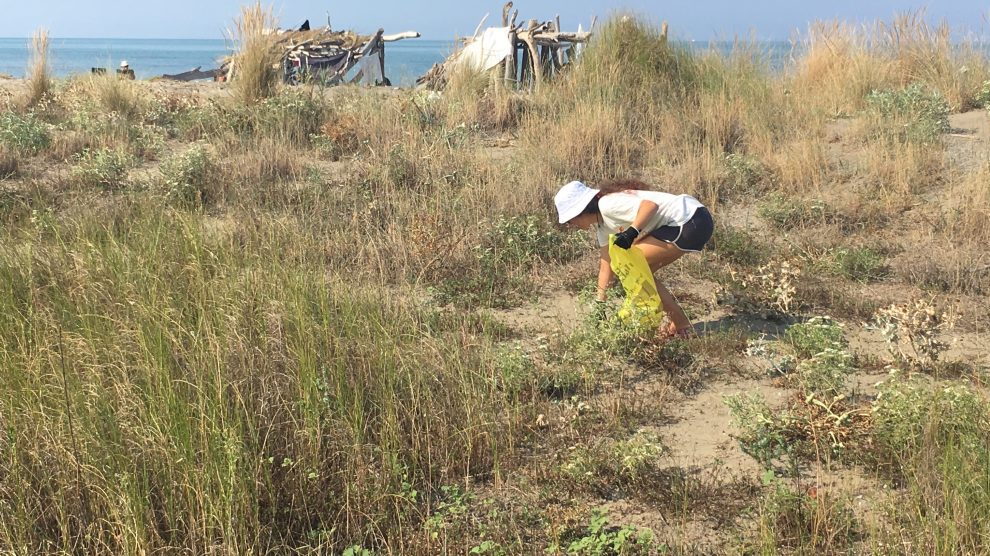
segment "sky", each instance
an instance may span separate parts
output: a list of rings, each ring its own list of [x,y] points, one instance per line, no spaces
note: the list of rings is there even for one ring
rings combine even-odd
[[[593,15],[603,18],[617,11],[630,11],[656,22],[669,21],[672,37],[689,40],[731,39],[738,36],[768,40],[786,40],[818,19],[840,19],[866,22],[890,18],[893,14],[925,8],[929,21],[947,20],[953,28],[983,33],[990,25],[990,0],[933,0],[928,3],[897,0],[558,0],[534,2],[516,1],[522,19],[548,20],[559,13],[565,30],[575,30],[580,22],[586,29]],[[244,0],[0,0],[0,37],[28,37],[38,27],[46,27],[54,38],[223,38]],[[308,17],[314,26],[326,24],[328,10],[334,28],[349,28],[365,34],[382,27],[389,33],[410,30],[420,31],[425,39],[448,40],[471,34],[484,14],[490,12],[489,23],[500,23],[502,2],[472,0],[405,1],[401,0],[280,0],[270,4],[284,27],[296,26]]]

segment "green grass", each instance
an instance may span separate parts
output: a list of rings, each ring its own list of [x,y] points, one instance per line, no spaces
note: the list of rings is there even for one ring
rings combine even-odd
[[[889,232],[911,222],[912,207],[959,180],[970,189],[986,182],[943,165],[946,98],[961,107],[986,77],[981,63],[963,75],[948,51],[924,49],[928,67],[907,55],[917,36],[870,54],[835,37],[827,60],[802,59],[794,72],[775,73],[751,44],[739,43],[732,54],[685,51],[642,20],[614,18],[600,27],[584,58],[533,94],[508,91],[496,80],[471,79],[443,93],[275,88],[264,50],[267,13],[256,4],[240,23],[253,64],[237,88],[241,99],[188,97],[115,79],[76,79],[56,86],[31,112],[0,111],[0,553],[448,554],[839,553],[891,547],[914,554],[986,553],[988,533],[987,400],[980,386],[898,377],[880,386],[877,401],[847,391],[848,374],[889,364],[855,355],[837,321],[805,318],[802,310],[865,303],[859,284],[888,278],[893,292],[911,286],[886,273],[884,256],[906,246]],[[596,254],[589,237],[557,228],[550,194],[561,182],[639,176],[661,189],[694,194],[712,208],[719,223],[707,255],[687,257],[662,271],[694,317],[717,318],[703,338],[663,342],[608,318],[562,324],[503,311],[561,290],[593,289]],[[788,389],[780,406],[750,392],[727,399],[742,450],[795,480],[730,476],[718,461],[693,469],[670,458],[666,428],[679,401],[743,376]],[[877,526],[852,517],[844,494],[808,484],[810,468],[832,477],[839,461],[881,479],[892,494]],[[605,502],[625,504],[665,523],[656,536],[590,510]],[[942,351],[943,318],[932,336],[902,320],[886,331]],[[973,241],[980,229],[981,196],[963,211],[973,228],[938,227]],[[830,144],[836,109],[858,119],[852,135]],[[732,315],[707,291],[711,281],[732,285]],[[746,227],[737,216],[755,206],[772,231]],[[840,229],[846,246],[835,250],[835,236],[813,238],[809,224]],[[795,236],[822,260],[797,261]],[[694,527],[714,534],[713,545],[692,546]],[[864,155],[853,164],[842,154],[859,136]],[[773,378],[751,367],[763,349]]]
[[[461,316],[435,317],[398,299],[389,303],[372,284],[357,288],[338,277],[325,277],[314,260],[296,259],[285,234],[247,236],[241,249],[229,249],[230,238],[208,234],[199,219],[141,201],[107,215],[54,221],[46,231],[29,229],[5,238],[0,263],[3,289],[0,334],[5,345],[20,347],[3,352],[2,398],[4,437],[0,501],[6,508],[0,536],[11,545],[37,549],[70,539],[92,549],[122,552],[171,547],[197,552],[218,544],[238,553],[253,547],[307,546],[311,530],[330,531],[324,542],[388,542],[377,533],[415,520],[415,501],[398,498],[406,481],[428,495],[439,481],[448,481],[495,466],[513,431],[513,413],[502,410],[483,331]],[[418,431],[437,428],[446,432],[424,445]],[[343,523],[336,521],[341,512],[363,517]]]
[[[905,528],[891,540],[911,543],[918,547],[918,552],[941,554],[973,553],[985,550],[990,520],[990,451],[988,447],[990,424],[990,404],[985,395],[963,384],[944,384],[921,377],[907,378],[895,374],[882,385],[874,409],[876,424],[875,438],[881,447],[879,465],[905,485],[904,507],[888,510]]]

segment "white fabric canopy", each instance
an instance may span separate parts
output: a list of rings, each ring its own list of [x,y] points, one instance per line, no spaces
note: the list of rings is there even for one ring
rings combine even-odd
[[[494,27],[487,29],[473,41],[465,46],[458,55],[457,60],[458,65],[465,64],[478,71],[485,71],[496,66],[512,53],[512,45],[509,39],[510,28],[506,27]]]

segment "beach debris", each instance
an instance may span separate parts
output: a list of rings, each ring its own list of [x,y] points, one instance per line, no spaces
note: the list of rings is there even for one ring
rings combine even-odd
[[[278,30],[274,48],[280,52],[281,68],[284,82],[291,84],[315,82],[325,85],[335,85],[347,82],[376,86],[392,85],[386,74],[385,55],[387,43],[421,37],[420,32],[410,31],[387,35],[380,28],[374,35],[360,35],[350,31],[334,31],[329,24],[325,28],[311,29],[308,20],[296,30]],[[236,79],[237,71],[232,57],[227,57],[218,71],[220,80]],[[348,75],[356,66],[358,70],[353,76]]]
[[[177,74],[165,74],[161,76],[161,79],[186,82],[198,80],[209,79],[216,80],[223,75],[224,75],[222,70],[218,68],[212,70],[202,71],[201,66],[197,66],[197,67],[189,71]]]
[[[591,30],[570,32],[562,31],[559,15],[551,21],[539,22],[533,18],[524,24],[517,25],[518,10],[513,10],[513,3],[509,2],[504,5],[502,13],[502,25],[481,30],[489,15],[483,18],[472,36],[463,40],[463,47],[441,63],[436,64],[425,74],[417,80],[417,84],[433,89],[443,89],[453,72],[461,68],[467,68],[480,72],[501,70],[507,84],[521,88],[536,88],[542,82],[553,78],[578,57],[583,46],[591,37],[595,23],[593,18]]]

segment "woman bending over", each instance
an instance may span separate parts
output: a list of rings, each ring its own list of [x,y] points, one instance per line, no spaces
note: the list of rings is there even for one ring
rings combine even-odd
[[[640,181],[628,179],[607,182],[593,188],[575,180],[561,187],[554,197],[560,223],[572,229],[594,229],[600,248],[600,259],[597,289],[597,300],[604,303],[607,289],[614,279],[608,251],[609,236],[615,234],[615,245],[626,250],[634,245],[642,251],[654,273],[687,253],[700,252],[713,234],[713,221],[710,212],[694,197],[684,194],[678,195],[650,190],[648,185]],[[670,320],[669,328],[660,333],[672,336],[686,337],[693,331],[691,323],[669,290],[653,276],[665,311]]]

